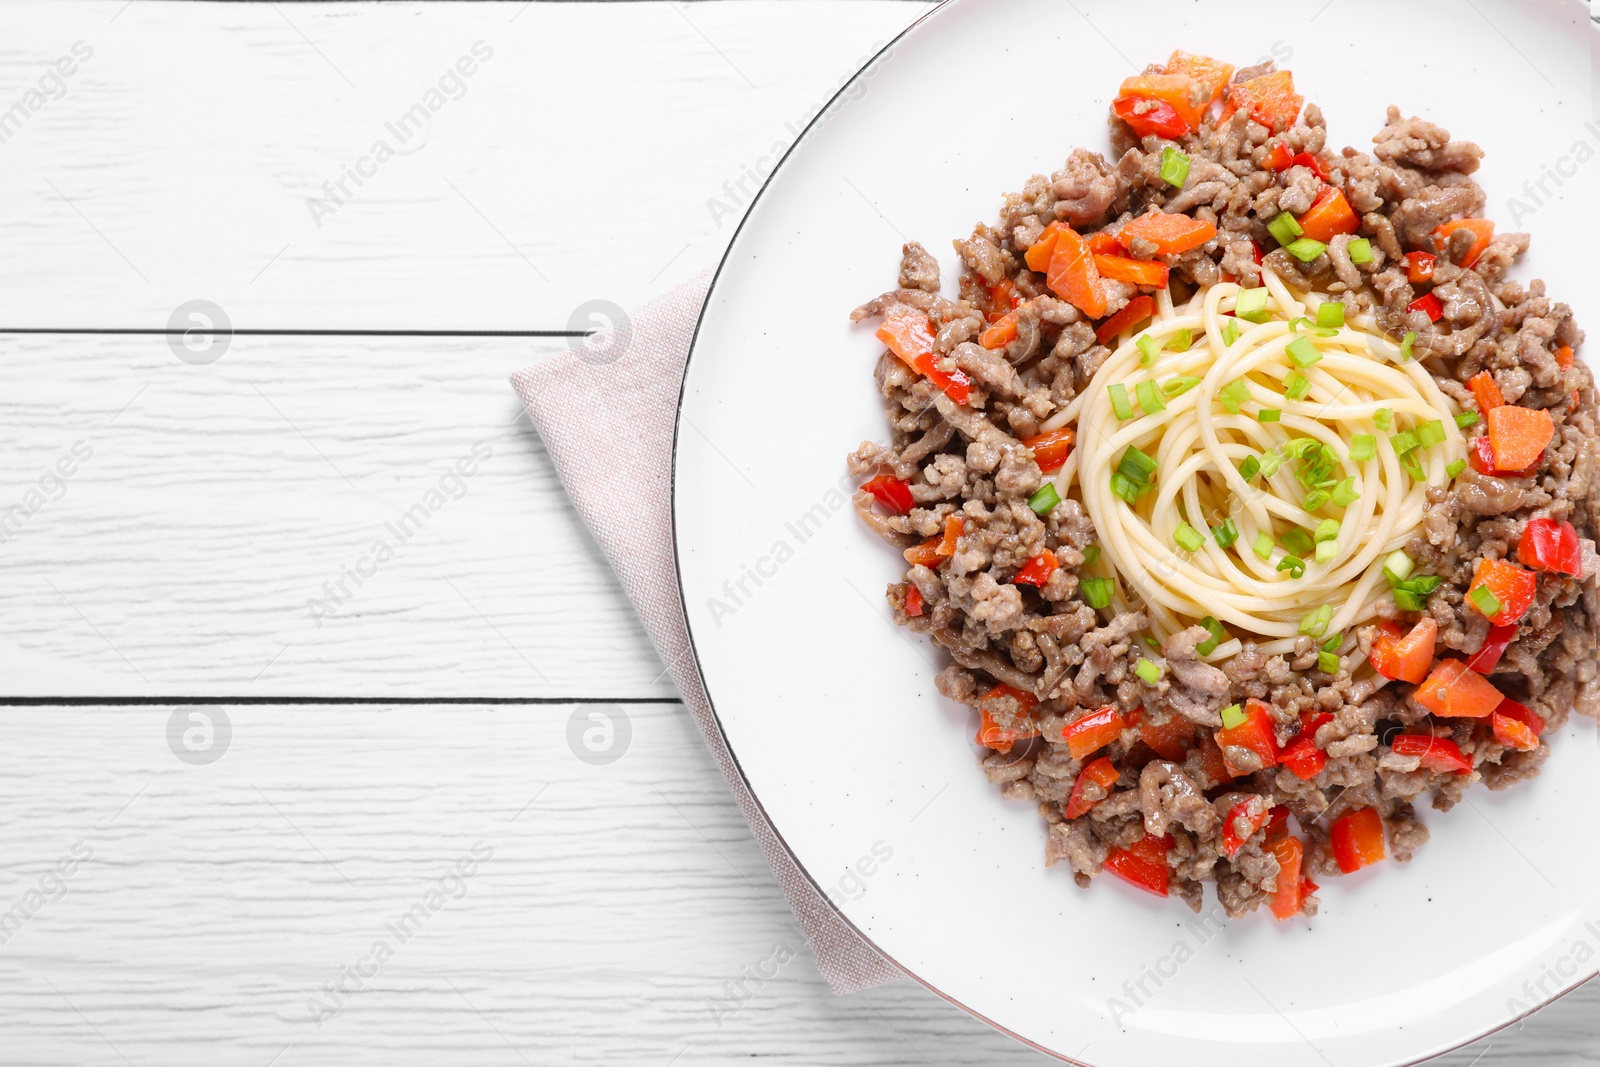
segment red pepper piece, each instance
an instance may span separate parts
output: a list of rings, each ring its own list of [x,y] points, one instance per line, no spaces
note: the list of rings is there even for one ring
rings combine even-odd
[[[1224,762],[1228,748],[1241,748],[1250,750],[1258,755],[1264,767],[1276,766],[1280,757],[1276,743],[1273,722],[1264,704],[1251,698],[1244,708],[1245,721],[1236,727],[1216,731],[1215,740],[1224,753]],[[1240,777],[1244,772],[1229,764],[1228,770],[1231,777]]]
[[[1265,161],[1267,166],[1272,170],[1280,172],[1288,169],[1294,165],[1294,154],[1290,152],[1284,140],[1277,140],[1269,151]]]
[[[1117,848],[1112,850],[1104,865],[1106,869],[1139,888],[1161,897],[1169,896],[1167,855],[1174,842],[1170,836],[1155,837],[1147,833],[1143,839],[1126,849]]]
[[[1137,709],[1129,718],[1130,723],[1137,725],[1141,740],[1151,749],[1164,759],[1173,762],[1183,762],[1194,739],[1194,725],[1179,715],[1171,714],[1165,723],[1158,725],[1151,723],[1142,709]]]
[[[1008,753],[1016,741],[1039,736],[1039,725],[1031,719],[1031,714],[1038,701],[1034,695],[1001,683],[988,691],[979,701],[980,726],[976,736],[977,743],[1003,754]],[[993,713],[1007,701],[1015,703],[1014,724],[1011,728],[1004,728],[999,725]]]
[[[915,505],[909,484],[897,478],[887,475],[874,478],[863,484],[861,488],[870,494],[887,509],[900,516],[909,513]]]
[[[1330,835],[1333,852],[1341,871],[1348,874],[1386,859],[1383,820],[1374,808],[1363,808],[1347,813],[1334,823]]]
[[[1403,734],[1393,738],[1391,748],[1397,755],[1420,757],[1422,768],[1441,773],[1470,773],[1473,768],[1472,760],[1466,756],[1453,740],[1425,734]]]
[[[1265,798],[1257,794],[1253,794],[1230,809],[1224,821],[1224,849],[1229,858],[1234,857],[1250,839],[1268,820],[1270,808]]]
[[[1068,459],[1075,440],[1076,428],[1071,425],[1024,439],[1021,443],[1034,452],[1035,461],[1043,474],[1052,473],[1060,469]]]
[[[1437,257],[1433,254],[1422,251],[1414,251],[1405,254],[1408,272],[1408,280],[1413,284],[1432,283]]]
[[[1471,594],[1478,588],[1486,588],[1500,604],[1499,610],[1488,616],[1490,622],[1497,625],[1508,625],[1517,622],[1531,607],[1537,593],[1537,574],[1505,560],[1483,558],[1478,561],[1473,579],[1468,591],[1467,600],[1477,610],[1482,611]]]
[[[1108,705],[1074,721],[1063,730],[1063,739],[1067,744],[1072,757],[1079,760],[1117,739],[1127,723],[1115,706]]]
[[[946,518],[941,536],[905,550],[902,555],[910,564],[937,567],[942,560],[954,555],[958,540],[964,528],[964,521],[961,517],[952,515]]]
[[[1086,813],[1108,796],[1119,777],[1119,772],[1108,758],[1101,757],[1086,765],[1080,773],[1063,813],[1065,818],[1070,820]]]
[[[1552,572],[1575,577],[1581,572],[1581,552],[1577,532],[1571,523],[1539,516],[1529,521],[1519,541],[1518,557],[1521,562],[1534,570]]]
[[[1051,550],[1047,549],[1038,556],[1032,558],[1017,572],[1013,579],[1014,584],[1041,587],[1048,583],[1059,568],[1057,558]]]
[[[935,338],[931,322],[926,315],[913,309],[893,312],[885,316],[882,326],[876,332],[876,336],[906,364],[935,383],[958,404],[966,404],[970,398],[971,381],[963,371],[946,372],[938,369],[935,351]]]
[[[1497,742],[1506,747],[1519,751],[1532,751],[1538,748],[1540,743],[1538,736],[1525,724],[1506,715],[1495,713],[1491,719],[1493,734]]]
[[[1311,170],[1319,180],[1325,183],[1331,181],[1331,175],[1322,159],[1318,156],[1310,153],[1303,152],[1293,156],[1291,166],[1304,166]]]
[[[1436,322],[1443,316],[1444,310],[1441,300],[1431,292],[1413,301],[1407,308],[1407,312],[1421,311],[1425,313],[1431,322]]]
[[[1302,910],[1307,892],[1306,887],[1311,884],[1303,876],[1304,845],[1298,838],[1286,837],[1271,844],[1271,850],[1279,862],[1278,889],[1269,905],[1275,917],[1281,921],[1291,918]]]
[[[913,583],[907,582],[904,603],[905,615],[912,617],[919,617],[923,614],[924,606],[924,600],[918,587]]]
[[[1530,728],[1536,736],[1541,735],[1545,727],[1545,720],[1525,705],[1506,697],[1495,711],[1495,715],[1502,715],[1524,724]]]
[[[1507,625],[1492,625],[1481,649],[1466,660],[1469,669],[1483,675],[1490,675],[1499,662],[1510,643],[1515,639],[1518,628],[1515,624]]]

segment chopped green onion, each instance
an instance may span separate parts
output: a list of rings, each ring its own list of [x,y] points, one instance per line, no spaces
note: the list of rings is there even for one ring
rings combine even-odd
[[[1468,411],[1455,415],[1455,422],[1458,428],[1462,429],[1466,429],[1476,424],[1479,420],[1478,412]]]
[[[1337,554],[1338,548],[1336,541],[1324,541],[1317,544],[1314,559],[1318,564],[1325,564],[1333,561]]]
[[[1258,287],[1240,290],[1236,296],[1234,314],[1236,318],[1258,323],[1266,321],[1269,315],[1268,310],[1269,295],[1266,288]]]
[[[1330,494],[1324,489],[1315,489],[1308,493],[1304,501],[1304,508],[1308,511],[1316,511],[1327,505],[1330,499]]]
[[[1244,480],[1248,481],[1256,476],[1261,470],[1261,463],[1255,455],[1248,455],[1239,466],[1239,473]]]
[[[1415,566],[1414,562],[1404,550],[1396,550],[1387,557],[1382,571],[1392,585],[1405,581],[1411,574]]]
[[[1286,398],[1297,401],[1304,399],[1309,392],[1312,383],[1297,372],[1291,372],[1286,379]]]
[[[1300,437],[1285,443],[1282,447],[1283,454],[1292,458],[1308,458],[1321,449],[1321,443],[1314,438],[1306,437]]]
[[[1234,704],[1222,709],[1220,714],[1224,729],[1234,729],[1246,722],[1246,717],[1239,704]]]
[[[1333,606],[1324,604],[1305,616],[1300,623],[1298,629],[1299,634],[1319,638],[1324,636],[1333,615]]]
[[[1400,457],[1401,466],[1414,481],[1424,481],[1426,477],[1421,465],[1420,461],[1414,451]]]
[[[1347,243],[1346,250],[1352,262],[1358,265],[1363,265],[1373,262],[1375,258],[1372,251],[1370,240],[1365,238],[1354,238]]]
[[[1363,434],[1354,434],[1351,439],[1349,456],[1351,460],[1359,462],[1370,460],[1375,456],[1376,439],[1373,435]]]
[[[1418,427],[1415,432],[1420,445],[1424,447],[1431,447],[1443,443],[1446,437],[1445,429],[1441,420],[1433,420]]]
[[[1317,310],[1317,325],[1326,328],[1337,328],[1345,326],[1345,305],[1339,301],[1332,300],[1322,303]]]
[[[1322,356],[1313,343],[1304,337],[1296,337],[1286,346],[1286,353],[1294,364],[1302,369],[1307,368],[1321,360]]]
[[[1148,482],[1150,477],[1157,469],[1158,465],[1156,460],[1141,451],[1136,447],[1130,445],[1119,462],[1117,470],[1126,476],[1141,481]]]
[[[1143,643],[1149,647],[1155,649],[1159,649],[1161,646],[1154,636],[1150,635],[1145,635],[1142,639]]]
[[[1355,477],[1348,477],[1338,483],[1332,494],[1332,500],[1338,507],[1347,508],[1360,499],[1360,494],[1355,488]]]
[[[1391,593],[1398,608],[1404,611],[1413,612],[1420,612],[1425,610],[1425,600],[1419,595],[1403,589],[1396,589]]]
[[[1085,566],[1094,566],[1099,560],[1101,552],[1100,546],[1096,544],[1092,544],[1085,547],[1082,551]]]
[[[1141,658],[1135,667],[1136,674],[1149,685],[1155,685],[1161,677],[1163,671],[1159,665],[1147,659]]]
[[[1110,605],[1114,589],[1113,579],[1100,577],[1090,577],[1082,579],[1080,586],[1084,599],[1093,609],[1104,609]]]
[[[1288,212],[1282,212],[1277,217],[1267,224],[1267,228],[1277,242],[1281,245],[1287,247],[1303,234],[1304,230],[1297,220]]]
[[[1125,420],[1131,418],[1133,413],[1126,387],[1120,383],[1108,385],[1108,390],[1114,411],[1119,420]]]
[[[1221,333],[1225,345],[1230,346],[1237,341],[1240,332],[1236,320],[1230,317],[1224,324]]]
[[[1173,536],[1174,541],[1180,548],[1192,553],[1202,548],[1204,544],[1204,536],[1186,522],[1180,522]]]
[[[1129,504],[1134,504],[1149,488],[1148,484],[1131,479],[1119,472],[1113,472],[1110,478],[1110,485],[1113,493]]]
[[[1411,431],[1402,431],[1390,437],[1391,444],[1397,456],[1404,456],[1411,452],[1415,451],[1419,444],[1416,434]]]
[[[1325,243],[1308,238],[1302,237],[1286,246],[1285,250],[1303,263],[1310,263],[1324,254],[1327,248]]]
[[[1139,367],[1147,369],[1152,367],[1158,358],[1161,350],[1160,344],[1150,335],[1146,334],[1139,337],[1136,343],[1141,352],[1141,356],[1139,360]]]
[[[1139,382],[1135,390],[1139,405],[1146,415],[1153,414],[1159,411],[1165,410],[1165,405],[1160,396],[1160,391],[1153,380]]]
[[[1175,332],[1164,347],[1168,350],[1179,352],[1186,352],[1192,347],[1193,341],[1192,331],[1188,328],[1184,328]]]
[[[1320,647],[1321,651],[1330,653],[1337,652],[1342,645],[1343,641],[1343,633],[1334,633],[1326,639]]]
[[[1273,539],[1267,533],[1259,533],[1256,538],[1252,549],[1258,557],[1264,560],[1269,558],[1274,547]]]
[[[1431,596],[1443,583],[1443,577],[1434,575],[1420,575],[1400,583],[1401,588],[1425,596]]]
[[[1469,598],[1484,616],[1492,619],[1495,615],[1499,614],[1503,607],[1502,603],[1486,585],[1480,585],[1469,592]]]
[[[1413,347],[1418,335],[1414,331],[1410,331],[1405,334],[1400,347],[1400,357],[1402,363],[1409,362],[1413,357]]]
[[[1279,561],[1276,569],[1280,572],[1288,571],[1292,579],[1298,579],[1304,576],[1305,570],[1305,561],[1294,554],[1289,554]]]
[[[1264,423],[1270,423],[1279,422],[1281,418],[1281,409],[1261,409],[1257,414],[1258,421]]]
[[[1280,540],[1291,553],[1298,555],[1305,555],[1312,551],[1314,543],[1310,536],[1303,528],[1293,527],[1282,535]]]
[[[1218,545],[1225,549],[1231,546],[1238,540],[1238,530],[1231,515],[1222,525],[1210,528]]]
[[[1341,667],[1340,657],[1335,653],[1323,651],[1318,652],[1318,666],[1319,670],[1330,675],[1337,674]]]
[[[1184,185],[1190,169],[1190,160],[1187,155],[1173,147],[1167,145],[1162,152],[1159,176],[1168,184],[1179,189]]]
[[[1383,432],[1387,432],[1392,429],[1393,421],[1393,413],[1390,409],[1384,408],[1379,408],[1374,414],[1374,422],[1377,429]]]
[[[1267,452],[1262,457],[1260,463],[1260,473],[1265,477],[1270,478],[1277,472],[1282,463],[1282,458],[1277,452]]]
[[[1314,541],[1320,543],[1335,540],[1340,532],[1340,524],[1337,520],[1325,519],[1319,523],[1314,532]]]
[[[1162,387],[1164,394],[1169,397],[1181,395],[1195,387],[1201,382],[1201,378],[1190,376],[1179,376],[1168,380]]]
[[[1295,334],[1303,326],[1307,331],[1323,337],[1334,337],[1339,332],[1335,329],[1317,326],[1312,319],[1302,316],[1290,320],[1289,327],[1291,334]]]
[[[1227,639],[1227,633],[1218,621],[1210,616],[1206,616],[1201,621],[1200,625],[1206,629],[1210,635],[1206,640],[1196,644],[1196,652],[1202,656],[1208,656],[1212,654],[1221,642]]]
[[[1031,495],[1028,502],[1029,506],[1034,512],[1042,517],[1048,515],[1053,508],[1061,502],[1061,498],[1053,482],[1047,482],[1041,488]]]
[[[1218,392],[1218,399],[1230,413],[1238,414],[1242,404],[1250,400],[1250,392],[1246,383],[1241,379],[1230,383]]]
[[[1459,477],[1466,468],[1468,463],[1464,460],[1457,459],[1446,466],[1446,474],[1452,479]]]

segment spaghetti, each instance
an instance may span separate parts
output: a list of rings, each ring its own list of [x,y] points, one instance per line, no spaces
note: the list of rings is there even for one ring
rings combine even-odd
[[[1266,655],[1292,651],[1308,616],[1320,616],[1314,633],[1335,633],[1375,617],[1378,599],[1389,590],[1383,575],[1386,558],[1413,537],[1423,518],[1428,485],[1447,485],[1466,457],[1455,404],[1440,391],[1427,369],[1381,335],[1366,316],[1343,322],[1342,305],[1318,315],[1328,296],[1295,296],[1270,270],[1263,269],[1264,289],[1246,290],[1231,282],[1201,289],[1181,308],[1160,291],[1154,322],[1136,334],[1126,334],[1083,393],[1043,427],[1048,430],[1076,421],[1078,447],[1055,479],[1059,493],[1079,497],[1101,538],[1101,565],[1117,582],[1111,608],[1143,607],[1159,640],[1208,617],[1267,641],[1259,646]],[[1207,658],[1219,661],[1240,651],[1237,638],[1215,643]]]

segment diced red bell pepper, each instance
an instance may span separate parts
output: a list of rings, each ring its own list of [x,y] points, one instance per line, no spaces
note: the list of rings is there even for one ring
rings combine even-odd
[[[1505,747],[1520,751],[1532,751],[1538,748],[1540,743],[1538,736],[1525,724],[1505,715],[1497,713],[1491,717],[1493,735],[1497,742]]]
[[[1418,250],[1410,252],[1405,255],[1408,280],[1413,284],[1432,283],[1437,257],[1430,253]]]
[[[1305,237],[1328,244],[1335,235],[1356,233],[1360,227],[1360,220],[1350,205],[1343,192],[1334,186],[1327,186],[1307,213],[1298,219]],[[1310,157],[1303,155],[1296,157],[1296,164]]]
[[[925,314],[913,309],[890,312],[876,333],[877,337],[906,364],[935,383],[958,404],[966,404],[970,398],[971,380],[960,368],[949,373],[938,368],[935,352],[935,338],[931,322]]]
[[[1485,417],[1497,468],[1505,470],[1522,470],[1537,465],[1554,436],[1553,419],[1548,410],[1527,408],[1507,404],[1488,411]]]
[[[895,514],[904,515],[910,512],[915,504],[909,484],[890,475],[884,475],[873,478],[860,487],[870,494],[887,509]]]
[[[918,587],[913,583],[907,582],[904,600],[905,614],[910,617],[921,617],[924,610],[924,599]]]
[[[1024,253],[1024,259],[1028,269],[1042,273],[1048,271],[1058,233],[1063,226],[1059,221],[1052,221],[1045,228],[1039,239]]]
[[[954,555],[958,540],[964,528],[964,520],[959,516],[952,515],[946,518],[941,536],[904,550],[903,556],[910,564],[937,567],[942,560]]]
[[[1155,246],[1157,254],[1180,254],[1198,247],[1213,239],[1217,232],[1215,224],[1182,214],[1152,211],[1128,221],[1118,237],[1124,247],[1131,247],[1135,238],[1143,238]]]
[[[1294,92],[1292,73],[1288,71],[1276,71],[1244,82],[1229,85],[1225,94],[1222,118],[1226,121],[1236,110],[1249,109],[1254,120],[1275,133],[1293,126],[1305,99]]]
[[[1170,714],[1166,722],[1158,725],[1149,721],[1149,716],[1140,709],[1136,709],[1135,715],[1130,716],[1130,721],[1137,724],[1141,740],[1162,758],[1172,762],[1183,762],[1194,739],[1194,725],[1180,715]]]
[[[1107,797],[1119,778],[1119,772],[1109,758],[1101,757],[1087,764],[1080,772],[1063,813],[1066,819],[1074,819],[1087,812]]]
[[[1331,175],[1321,157],[1311,153],[1303,152],[1293,156],[1292,165],[1297,166],[1304,166],[1311,170],[1318,179],[1325,183],[1331,181]]]
[[[1018,336],[1019,313],[1014,310],[1005,314],[995,321],[982,332],[979,338],[980,345],[986,349],[994,350],[1005,347]]]
[[[1505,698],[1493,714],[1507,717],[1525,725],[1537,736],[1542,734],[1545,727],[1545,720],[1526,706],[1509,698]]]
[[[1058,232],[1047,276],[1047,284],[1055,293],[1092,319],[1104,317],[1107,306],[1107,298],[1092,257],[1083,238],[1070,228],[1062,227]]]
[[[1155,302],[1149,295],[1139,294],[1131,299],[1123,308],[1098,327],[1096,331],[1096,339],[1101,344],[1105,344],[1129,328],[1135,326],[1152,317],[1155,312]]]
[[[1531,476],[1537,472],[1537,462],[1528,468],[1520,471],[1502,470],[1497,467],[1492,444],[1488,435],[1482,435],[1468,441],[1468,461],[1472,468],[1480,474],[1501,478],[1522,477]]]
[[[1466,664],[1470,670],[1483,675],[1491,674],[1499,662],[1510,643],[1515,639],[1518,629],[1514,623],[1507,625],[1491,625],[1489,632],[1481,648],[1466,660]]]
[[[1471,593],[1481,587],[1487,589],[1500,604],[1500,609],[1488,617],[1491,623],[1498,625],[1511,625],[1523,617],[1532,605],[1537,593],[1537,575],[1508,561],[1484,558],[1479,560],[1466,600],[1481,612]]]
[[[1406,307],[1408,312],[1423,311],[1431,322],[1436,322],[1443,316],[1444,310],[1442,302],[1433,292],[1418,298]]]
[[[1041,587],[1048,583],[1059,568],[1057,558],[1051,550],[1045,549],[1041,554],[1029,560],[1016,574],[1013,579],[1014,584]]]
[[[1469,218],[1447,222],[1436,229],[1433,234],[1440,248],[1444,248],[1450,235],[1457,230],[1464,229],[1474,233],[1474,241],[1460,263],[1463,268],[1470,268],[1476,263],[1488,246],[1496,229],[1491,219]]]
[[[1013,281],[1009,278],[1005,278],[995,285],[986,287],[990,297],[991,310],[985,314],[986,322],[993,324],[1003,318],[1023,301],[1016,295]]]
[[[1474,764],[1452,740],[1427,734],[1402,734],[1393,738],[1391,748],[1399,756],[1420,757],[1422,768],[1441,773],[1471,773]]]
[[[1022,443],[1034,453],[1035,461],[1043,474],[1049,474],[1059,470],[1069,457],[1075,440],[1076,431],[1074,426],[1069,425],[1024,439]]]
[[[1167,264],[1149,260],[1143,260],[1122,256],[1095,254],[1093,259],[1100,276],[1158,289],[1167,288],[1170,268]]]
[[[1139,888],[1161,897],[1168,897],[1168,876],[1167,855],[1174,843],[1170,836],[1155,837],[1147,833],[1143,839],[1126,849],[1113,848],[1104,865],[1106,869]]]
[[[1462,660],[1450,658],[1441,660],[1431,675],[1417,687],[1413,694],[1417,703],[1436,715],[1446,717],[1486,718],[1499,707],[1505,697],[1481,675],[1471,671]]]
[[[1233,65],[1205,56],[1192,54],[1175,49],[1164,68],[1165,73],[1188,76],[1197,86],[1196,97],[1210,103],[1220,99],[1223,91],[1236,69]]]
[[[1326,767],[1327,759],[1325,752],[1317,748],[1314,737],[1303,732],[1281,751],[1279,762],[1302,780],[1311,781]]]
[[[1280,867],[1277,882],[1277,891],[1269,905],[1275,917],[1281,921],[1289,919],[1301,912],[1307,894],[1306,887],[1309,883],[1303,876],[1304,845],[1297,837],[1285,837],[1272,843],[1271,850],[1277,859]]]
[[[1008,753],[1016,741],[1040,736],[1039,725],[1031,719],[1031,714],[1038,701],[1034,695],[1001,683],[983,695],[979,702],[980,726],[976,736],[977,743],[1002,754]],[[1001,701],[1015,701],[1014,726],[1005,729],[999,725],[991,707]]]
[[[1212,785],[1220,785],[1234,780],[1237,776],[1228,765],[1212,732],[1203,730],[1197,733],[1197,746],[1200,750],[1203,770]]]
[[[1272,807],[1265,828],[1265,841],[1270,844],[1280,841],[1288,835],[1288,819],[1290,812],[1289,807],[1282,805]]]
[[[1330,835],[1333,852],[1342,872],[1349,874],[1387,858],[1383,821],[1376,809],[1363,808],[1345,814],[1333,824]]]
[[[1074,721],[1063,730],[1063,738],[1067,745],[1072,758],[1079,760],[1117,739],[1128,724],[1115,706],[1108,705]]]
[[[1267,166],[1274,171],[1280,172],[1288,169],[1294,165],[1294,155],[1283,140],[1277,140],[1269,151],[1265,161]]]
[[[1484,370],[1473,376],[1467,383],[1476,401],[1481,412],[1485,413],[1506,403],[1502,392],[1490,371]]]
[[[1119,88],[1118,99],[1145,99],[1159,101],[1171,106],[1190,131],[1198,127],[1203,119],[1205,107],[1209,106],[1209,100],[1202,103],[1197,99],[1205,90],[1198,89],[1195,82],[1188,75],[1179,73],[1135,75],[1126,79]]]
[[[1224,850],[1229,858],[1233,858],[1249,840],[1268,821],[1270,806],[1266,799],[1258,794],[1253,794],[1230,809],[1224,821]]]
[[[1276,742],[1273,721],[1265,705],[1258,700],[1248,699],[1244,709],[1245,721],[1230,729],[1225,728],[1215,732],[1215,740],[1224,753],[1224,762],[1227,763],[1226,753],[1229,748],[1241,748],[1250,750],[1259,756],[1264,767],[1276,766],[1279,758],[1279,752]],[[1232,777],[1240,777],[1244,772],[1229,764],[1228,770]]]
[[[1112,105],[1114,114],[1129,126],[1138,138],[1153,136],[1168,139],[1176,139],[1192,132],[1192,128],[1171,104],[1148,97],[1131,96],[1117,98]]]
[[[1538,517],[1529,521],[1519,541],[1518,558],[1525,565],[1536,570],[1562,574],[1571,577],[1577,577],[1581,571],[1581,548],[1575,528],[1571,523],[1547,517]]]
[[[1370,659],[1375,670],[1386,678],[1418,684],[1426,677],[1432,664],[1438,629],[1437,621],[1427,616],[1414,625],[1408,632],[1398,623],[1387,621],[1381,624],[1371,644]]]

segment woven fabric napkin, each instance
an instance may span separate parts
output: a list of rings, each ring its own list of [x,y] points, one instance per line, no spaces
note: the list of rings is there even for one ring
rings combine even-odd
[[[670,522],[672,450],[678,398],[692,336],[712,276],[709,270],[588,339],[580,347],[516,374],[511,379],[548,451],[566,492],[606,555],[701,731],[813,950],[818,966],[837,995],[869,989],[904,977],[901,971],[866,944],[829,906],[786,851],[738,773],[712,712],[692,656],[676,575]]]

